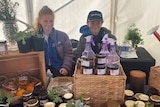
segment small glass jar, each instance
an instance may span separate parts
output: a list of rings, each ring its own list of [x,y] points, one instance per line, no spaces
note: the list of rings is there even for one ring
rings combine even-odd
[[[107,62],[106,56],[101,54],[97,54],[99,55],[96,55],[96,59],[95,63],[98,64],[106,64]]]
[[[48,95],[47,90],[42,90],[39,94],[39,100],[40,106],[44,106],[44,104],[48,102]]]
[[[31,99],[27,101],[27,107],[39,107],[39,101],[36,99]]]
[[[3,54],[1,55],[6,54],[8,53],[7,42],[5,41],[0,41],[0,54]]]
[[[86,74],[89,75],[93,74],[93,67],[90,67],[82,66],[82,74]]]
[[[63,103],[64,102],[68,103],[66,102],[70,100],[73,98],[73,94],[71,93],[66,93],[64,94],[62,99],[64,99]]]
[[[109,67],[109,71],[110,75],[111,75],[115,76],[120,74],[119,71],[118,65],[117,64],[113,64],[113,65]]]
[[[25,72],[21,72],[17,74],[18,78],[18,82],[19,88],[25,89],[28,83],[28,74]]]
[[[105,75],[106,73],[106,68],[105,64],[101,64],[100,66],[100,64],[96,66],[95,73],[97,75]]]
[[[125,100],[133,100],[134,99],[133,94],[134,96],[134,92],[131,90],[125,90]]]
[[[32,97],[32,92],[30,91],[26,91],[24,92],[23,93],[23,107],[27,107],[27,101],[31,99]]]
[[[151,95],[150,98],[151,102],[154,106],[155,107],[160,107],[160,96],[156,95]]]

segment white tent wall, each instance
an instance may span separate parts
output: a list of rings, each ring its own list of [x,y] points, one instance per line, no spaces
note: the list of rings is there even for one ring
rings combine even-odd
[[[33,14],[35,15],[34,20],[37,16],[38,11],[42,8],[42,7],[46,5],[50,7],[51,9],[55,11],[62,6],[67,3],[71,1],[73,1],[72,2],[65,6],[61,9],[59,11],[55,12],[55,25],[54,25],[56,29],[61,30],[67,33],[68,34],[70,39],[75,39],[79,40],[79,38],[81,34],[79,33],[79,29],[82,25],[86,24],[87,16],[89,12],[89,11],[94,10],[98,10],[102,12],[103,14],[104,19],[104,23],[103,26],[108,27],[110,26],[110,2],[112,1],[108,0],[94,0],[94,2],[93,2],[90,0],[54,0],[41,0],[41,2],[38,1],[40,0],[33,0],[33,4],[34,10]]]
[[[16,18],[23,21],[24,22],[28,23],[27,16],[28,12],[27,14],[26,8],[26,4],[25,0],[10,0],[13,2],[18,2],[19,3],[19,7],[17,9],[17,13]],[[3,31],[3,22],[0,21],[0,40],[5,40],[4,34]],[[18,30],[21,30],[19,31],[26,29],[26,26],[23,24],[19,22],[17,22],[18,26]]]
[[[117,42],[120,43],[122,43],[124,39],[124,37],[127,31],[127,28],[133,23],[135,23],[137,28],[141,29],[142,37],[144,40],[144,45],[140,45],[143,47],[156,59],[156,65],[160,65],[160,59],[159,55],[160,49],[160,43],[156,38],[154,35],[147,35],[147,32],[153,27],[160,24],[160,16],[159,7],[160,1],[158,0],[115,0],[116,2],[115,7],[116,5],[116,8],[114,30],[118,40]],[[159,28],[157,32],[160,32],[160,28]]]

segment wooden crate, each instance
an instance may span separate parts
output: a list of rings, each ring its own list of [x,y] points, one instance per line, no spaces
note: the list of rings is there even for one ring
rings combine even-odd
[[[123,101],[124,99],[124,92],[126,84],[126,76],[121,65],[119,65],[120,73],[121,74],[117,76],[103,75],[86,75],[82,74],[80,69],[76,69],[75,71],[74,78],[74,93],[75,99],[76,99],[83,94],[88,94],[86,95],[90,96],[91,107],[105,107],[107,105],[107,101]]]
[[[152,66],[150,70],[149,81],[149,88],[156,88],[159,92],[160,95],[160,83],[159,85],[160,81],[160,76],[159,78],[160,72],[160,66],[153,66],[153,68]]]
[[[19,72],[27,72],[29,75],[34,76],[38,78],[42,81],[43,85],[46,86],[46,77],[45,64],[44,57],[44,53],[43,51],[41,52],[31,52],[27,53],[11,52],[7,53],[9,54],[4,55],[0,55],[0,75],[10,76],[14,75]]]

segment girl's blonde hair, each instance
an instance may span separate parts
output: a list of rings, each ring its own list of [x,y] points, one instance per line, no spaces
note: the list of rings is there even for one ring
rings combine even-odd
[[[40,11],[39,10],[38,16],[35,22],[34,27],[36,31],[40,31],[38,30],[41,29],[41,25],[39,24],[39,20],[43,15],[47,15],[48,14],[53,15],[53,20],[55,16],[53,11],[47,6],[43,6]]]

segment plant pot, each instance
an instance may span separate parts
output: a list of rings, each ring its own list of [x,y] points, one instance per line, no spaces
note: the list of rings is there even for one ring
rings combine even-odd
[[[17,41],[18,46],[19,50],[20,53],[24,53],[31,52],[32,48],[31,47],[31,40],[32,39],[29,38],[25,39],[26,44],[22,44],[22,39],[21,41]]]
[[[33,51],[44,51],[44,38],[40,38],[32,37],[32,44],[31,42],[32,46]]]

